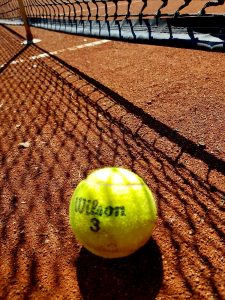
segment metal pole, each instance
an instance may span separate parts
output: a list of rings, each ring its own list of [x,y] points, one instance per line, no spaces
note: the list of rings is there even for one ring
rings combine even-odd
[[[26,32],[27,41],[28,43],[32,43],[33,39],[33,36],[31,32],[27,17],[25,9],[23,2],[23,0],[18,0],[19,7],[20,11],[24,24],[24,25]]]

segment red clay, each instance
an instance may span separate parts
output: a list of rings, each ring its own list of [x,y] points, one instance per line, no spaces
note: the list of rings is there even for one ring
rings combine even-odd
[[[41,43],[27,47],[21,45],[22,38],[5,28],[0,26],[0,65],[6,64],[0,69],[0,123],[0,148],[1,162],[0,189],[0,233],[1,237],[0,299],[135,299],[225,299],[224,224],[225,183],[224,178],[225,161],[224,124],[225,65],[224,54],[192,50],[111,42],[94,47],[62,52],[53,57],[33,60],[29,58],[43,53],[42,48],[47,51],[65,49],[76,44],[84,44],[95,40],[33,29],[35,37],[43,39]],[[147,245],[129,257],[116,260],[107,260],[94,256],[80,246],[73,235],[68,220],[68,208],[73,189],[90,171],[104,166],[122,166],[137,172],[153,190],[158,200],[159,220],[152,238]],[[18,145],[28,140],[30,144],[27,148]],[[22,33],[22,28],[11,27],[14,32]]]

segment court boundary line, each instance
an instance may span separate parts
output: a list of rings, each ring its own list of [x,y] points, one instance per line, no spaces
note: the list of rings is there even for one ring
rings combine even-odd
[[[34,56],[30,56],[30,57],[26,59],[22,59],[14,60],[10,62],[10,65],[14,65],[19,63],[23,63],[27,61],[34,61],[40,59],[46,58],[51,56],[52,55],[57,55],[64,52],[69,51],[75,51],[80,49],[92,47],[104,44],[112,41],[110,40],[109,40],[103,39],[105,40],[100,40],[88,43],[78,45],[61,49],[54,51],[47,52],[39,54]],[[2,69],[7,63],[0,65],[0,69]]]

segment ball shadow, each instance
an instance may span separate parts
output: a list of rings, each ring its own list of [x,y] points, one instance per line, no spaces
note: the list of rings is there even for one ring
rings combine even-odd
[[[102,299],[106,300],[113,299],[119,300],[134,299],[144,300],[145,299],[155,299],[161,286],[163,278],[163,268],[161,252],[155,241],[152,238],[147,244],[135,253],[125,258],[115,259],[107,259],[101,258],[92,254],[83,247],[76,262],[78,282],[80,289],[80,291],[84,299],[95,300]]]

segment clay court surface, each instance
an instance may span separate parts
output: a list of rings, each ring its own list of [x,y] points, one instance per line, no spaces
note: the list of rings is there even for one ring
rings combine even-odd
[[[225,299],[225,248],[224,239],[225,229],[225,64],[224,53],[144,45],[92,39],[36,29],[31,29],[35,37],[42,40],[39,44],[27,46],[21,44],[25,36],[23,27],[1,27],[0,32],[0,235],[0,299],[134,300],[195,299],[212,300]],[[158,202],[159,218],[152,239],[141,249],[127,258],[109,260],[94,256],[79,245],[69,226],[68,211],[70,198],[76,185],[93,170],[105,166],[120,166],[133,170],[141,176],[155,193]]]

